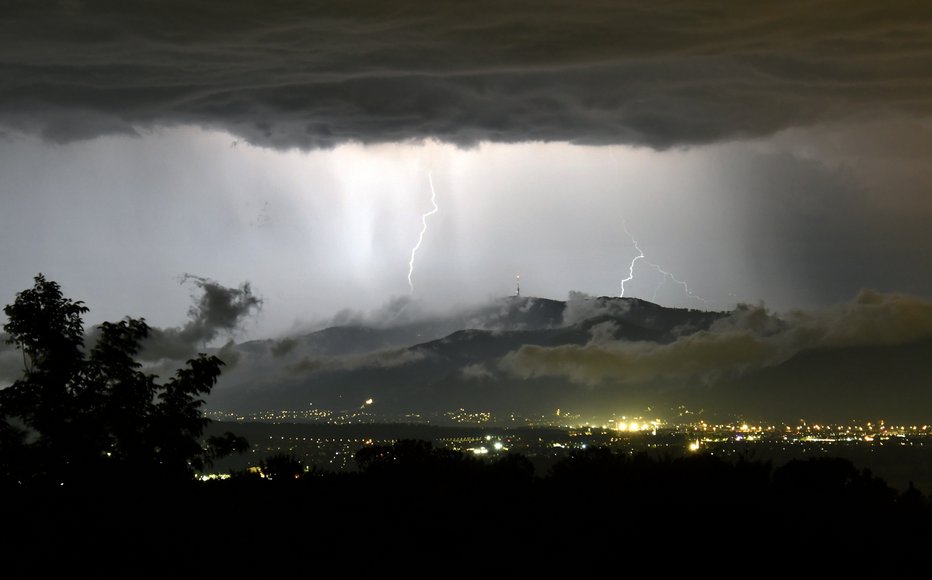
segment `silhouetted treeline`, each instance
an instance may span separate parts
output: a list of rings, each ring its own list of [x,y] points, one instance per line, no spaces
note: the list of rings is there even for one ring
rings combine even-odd
[[[932,522],[926,501],[916,489],[898,493],[880,479],[844,460],[822,458],[792,461],[776,468],[765,462],[747,460],[727,461],[708,454],[676,458],[620,454],[601,447],[575,451],[539,478],[527,458],[515,454],[488,461],[411,439],[393,445],[364,447],[355,455],[360,470],[351,474],[305,469],[292,455],[267,457],[259,472],[241,472],[226,480],[190,484],[189,488],[139,495],[146,486],[112,486],[102,493],[70,493],[65,490],[7,490],[3,507],[4,549],[11,550],[20,577],[47,567],[50,553],[60,562],[100,573],[171,575],[199,573],[264,574],[282,571],[355,575],[392,572],[420,576],[484,573],[492,566],[498,574],[595,573],[600,566],[660,572],[699,570],[709,566],[758,566],[758,570],[859,571],[906,571],[924,563]]]
[[[18,293],[14,302],[3,309],[8,320],[3,326],[6,341],[21,351],[23,360],[22,377],[0,391],[0,485],[28,487],[100,486],[119,480],[129,484],[145,481],[162,485],[182,485],[217,458],[249,448],[247,441],[230,433],[204,438],[203,433],[210,420],[202,416],[203,399],[217,382],[223,363],[218,357],[201,354],[192,359],[169,380],[159,385],[155,375],[144,373],[136,357],[151,328],[141,319],[126,318],[116,323],[105,322],[95,328],[92,344],[87,346],[82,316],[89,310],[81,302],[64,297],[58,284],[39,274],[33,287]]]

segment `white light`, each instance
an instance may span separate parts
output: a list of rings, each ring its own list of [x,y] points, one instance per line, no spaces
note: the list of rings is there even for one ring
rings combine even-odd
[[[414,293],[414,286],[412,281],[412,277],[414,269],[415,255],[422,243],[424,235],[427,230],[427,218],[432,215],[438,212],[439,208],[436,202],[436,195],[432,181],[431,172],[428,172],[428,178],[431,191],[431,202],[434,209],[422,215],[422,228],[417,243],[412,249],[409,264],[408,281],[411,293]]]
[[[625,283],[632,280],[634,277],[634,268],[637,261],[644,258],[645,256],[634,237],[631,234],[627,228],[625,220],[623,220],[623,229],[630,239],[638,253],[638,255],[633,258],[629,266],[629,270],[628,277],[621,281],[621,288],[620,297],[624,298],[625,288]]]

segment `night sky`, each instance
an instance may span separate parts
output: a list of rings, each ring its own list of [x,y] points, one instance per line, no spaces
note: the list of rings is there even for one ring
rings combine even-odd
[[[903,344],[932,337],[932,25],[932,9],[923,2],[618,2],[261,2],[42,1],[7,2],[0,21],[0,303],[7,304],[41,272],[89,306],[88,323],[138,315],[181,336],[198,315],[188,311],[203,289],[231,296],[239,310],[194,338],[204,343],[280,337],[324,326],[344,309],[374,317],[404,297],[413,311],[443,311],[511,294],[519,272],[523,294],[563,300],[572,292],[617,296],[640,249],[624,294],[670,306],[725,310],[752,303],[714,333],[660,351],[623,344],[603,346],[565,364],[547,352],[519,352],[503,363],[512,374],[561,374],[578,381],[655,378],[657,368],[672,368],[672,377],[735,367],[775,364],[806,347]],[[409,261],[431,203],[431,180],[439,210],[429,217],[408,286]],[[776,311],[784,326],[767,328]]]

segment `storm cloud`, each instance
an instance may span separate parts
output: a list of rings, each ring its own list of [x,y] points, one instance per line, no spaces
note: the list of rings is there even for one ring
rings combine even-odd
[[[203,350],[214,339],[234,333],[246,318],[261,307],[263,300],[254,294],[249,283],[244,283],[237,287],[226,287],[210,279],[187,274],[182,277],[182,283],[190,281],[202,293],[194,297],[195,303],[188,311],[189,319],[183,326],[170,328],[152,328],[140,356],[145,360],[158,360],[163,359],[182,360],[193,356],[199,349]],[[233,344],[230,340],[219,352],[226,363],[234,364],[239,360]]]
[[[567,298],[562,320],[563,326],[571,326],[587,319],[599,316],[621,316],[630,308],[629,303],[594,299],[586,293],[578,291],[570,291]]]
[[[932,338],[932,301],[907,295],[881,293],[865,290],[849,303],[819,311],[796,311],[781,315],[772,313],[762,306],[739,306],[728,316],[715,322],[709,329],[680,337],[668,344],[643,341],[616,341],[594,340],[584,345],[564,345],[553,347],[526,345],[502,358],[498,368],[514,376],[525,379],[551,376],[564,377],[579,384],[596,385],[603,383],[642,384],[658,380],[676,380],[697,379],[707,384],[766,367],[776,366],[805,351],[861,347],[905,345]]]
[[[238,0],[137,2],[41,0],[6,4],[0,24],[0,130],[37,134],[59,143],[107,134],[138,134],[160,126],[195,125],[228,131],[255,144],[279,147],[331,147],[344,142],[388,142],[433,138],[462,145],[486,141],[514,142],[552,140],[589,144],[624,143],[661,148],[767,135],[787,128],[873,116],[923,117],[932,114],[932,17],[923,2],[784,2],[777,5],[733,1],[644,3],[631,1],[541,2],[399,2],[310,3],[292,0],[257,3]]]

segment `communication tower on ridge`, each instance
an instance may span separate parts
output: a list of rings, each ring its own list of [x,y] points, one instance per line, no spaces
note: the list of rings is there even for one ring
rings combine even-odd
[[[516,287],[515,296],[516,298],[520,298],[520,274],[516,274]]]

